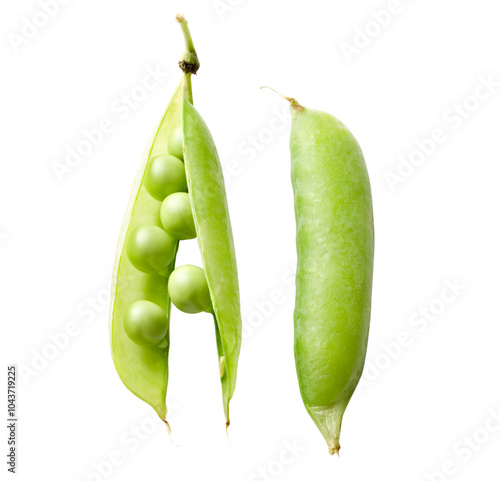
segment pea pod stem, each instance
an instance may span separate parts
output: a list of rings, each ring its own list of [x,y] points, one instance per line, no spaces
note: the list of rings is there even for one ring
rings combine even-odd
[[[176,20],[180,25],[184,36],[185,42],[186,50],[179,62],[179,66],[185,74],[196,74],[196,73],[200,66],[200,63],[198,58],[187,22],[183,15],[179,14],[176,18]]]
[[[192,89],[191,74],[189,73],[184,73],[183,78],[183,88],[185,92],[187,98],[192,105],[193,102],[193,96]]]

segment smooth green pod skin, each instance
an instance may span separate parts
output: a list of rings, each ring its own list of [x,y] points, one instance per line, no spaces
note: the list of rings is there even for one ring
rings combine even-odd
[[[184,160],[193,215],[205,273],[212,301],[219,361],[221,379],[226,426],[229,426],[229,402],[233,395],[236,382],[236,374],[241,342],[242,324],[240,308],[237,270],[233,239],[229,216],[222,170],[215,145],[207,126],[192,104],[188,94],[190,77],[185,75],[185,86],[182,107],[182,123],[184,146]]]
[[[339,439],[343,414],[361,376],[364,364],[369,330],[374,250],[374,231],[370,183],[362,152],[356,140],[346,127],[332,115],[300,106],[294,99],[290,99],[292,116],[290,147],[291,153],[291,171],[294,194],[297,231],[297,252],[296,301],[294,315],[295,343],[294,350],[300,391],[306,408],[327,442],[331,454],[337,453],[340,448]]]

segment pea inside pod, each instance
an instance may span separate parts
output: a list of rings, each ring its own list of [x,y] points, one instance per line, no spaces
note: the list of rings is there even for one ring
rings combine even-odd
[[[147,224],[135,228],[129,233],[126,246],[128,259],[135,268],[144,273],[159,273],[167,270],[170,263],[173,259],[175,254],[177,244],[176,240],[159,227],[151,224]]]
[[[236,262],[222,172],[214,142],[207,127],[193,105],[191,75],[199,69],[199,63],[187,24],[183,16],[177,16],[186,42],[186,51],[179,64],[183,72],[181,81],[168,107],[145,152],[134,186],[120,236],[113,276],[110,331],[113,360],[120,377],[129,390],[153,407],[160,417],[166,422],[167,409],[165,400],[168,380],[171,310],[172,299],[181,310],[192,313],[205,311],[213,314],[218,358],[213,367],[220,371],[226,426],[229,426],[229,402],[234,392],[241,339],[241,320]],[[193,266],[182,266],[175,269],[176,254],[181,240],[198,237],[204,268]]]
[[[199,267],[191,265],[183,265],[174,270],[169,279],[168,289],[173,303],[179,309],[187,313],[197,313],[205,311],[211,311],[212,307],[210,293],[204,271]]]
[[[184,165],[180,158],[168,154],[166,155],[159,155],[152,158],[146,171],[144,181],[145,187],[149,194],[156,199],[162,201],[168,196],[174,193],[181,192],[187,192],[187,183]]]
[[[124,319],[124,329],[130,339],[137,344],[143,346],[159,346],[164,342],[168,327],[167,317],[165,312],[161,307],[154,303],[149,301],[141,300],[133,303],[128,309]]]
[[[374,247],[374,227],[370,183],[363,155],[358,142],[346,127],[331,114],[303,107],[294,98],[284,97],[290,102],[292,118],[290,143],[291,159],[291,174],[295,205],[297,255],[296,298],[294,316],[294,348],[297,373],[301,395],[307,410],[327,442],[331,454],[338,453],[340,446],[339,440],[343,414],[361,376],[365,360],[370,321]]]
[[[170,235],[178,239],[191,239],[197,237],[189,194],[182,192],[177,192],[166,197],[161,206],[160,215],[162,225],[165,231]]]

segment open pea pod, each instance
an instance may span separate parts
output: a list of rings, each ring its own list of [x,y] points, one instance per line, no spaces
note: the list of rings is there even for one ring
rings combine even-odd
[[[223,175],[216,148],[208,127],[190,101],[189,75],[185,75],[185,86],[183,90],[182,109],[182,124],[184,155],[188,188],[198,240],[211,297],[214,317],[226,422],[229,426],[229,402],[235,389],[237,366],[240,348],[242,326],[239,299],[238,280],[234,247],[225,191]]]
[[[171,304],[168,293],[168,277],[174,268],[175,257],[168,266],[164,275],[144,273],[138,270],[133,266],[126,253],[126,241],[131,232],[141,225],[149,224],[161,227],[159,214],[161,203],[147,193],[144,183],[144,176],[151,159],[167,151],[167,145],[170,135],[180,123],[181,106],[183,89],[181,82],[174,95],[157,130],[147,148],[134,184],[119,240],[113,275],[111,307],[111,344],[113,360],[117,371],[127,388],[140,398],[152,406],[161,418],[165,421],[166,413],[166,392],[168,380],[168,366],[169,332],[167,331],[164,346],[139,346],[130,339],[124,329],[124,320],[128,309],[132,303],[142,300],[154,302],[165,310],[169,322]]]
[[[184,73],[182,79],[162,120],[147,149],[136,179],[120,236],[113,278],[111,313],[111,344],[114,363],[121,378],[130,391],[152,406],[166,423],[166,393],[168,381],[168,360],[171,299],[179,308],[180,297],[187,302],[188,312],[199,312],[205,310],[212,313],[214,318],[226,426],[229,426],[229,402],[234,392],[241,339],[241,320],[237,272],[233,241],[222,172],[214,142],[206,125],[192,104],[191,74],[197,71],[199,63],[184,17],[178,16],[178,20],[184,33],[187,50],[179,64]],[[184,266],[175,270],[175,259],[180,239],[192,238],[195,233],[182,234],[189,216],[198,238],[204,269],[192,266]],[[193,310],[193,299],[185,291],[182,279],[185,273],[194,270],[204,286],[208,307]],[[180,199],[186,202],[188,197],[189,206],[181,223],[172,228],[179,213],[168,209]],[[197,292],[193,283],[188,283],[187,292]]]

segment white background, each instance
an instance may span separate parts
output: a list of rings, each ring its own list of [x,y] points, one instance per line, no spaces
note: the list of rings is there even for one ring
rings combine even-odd
[[[0,177],[0,276],[3,370],[12,362],[25,372],[19,379],[18,479],[85,480],[345,480],[499,479],[500,418],[500,397],[498,213],[500,89],[498,6],[493,0],[402,0],[384,27],[372,15],[395,5],[388,0],[314,0],[128,1],[70,0],[24,40],[20,37],[26,20],[44,22],[39,1],[1,2],[0,23],[2,42]],[[245,330],[236,392],[231,405],[230,442],[225,434],[213,324],[208,315],[188,316],[173,309],[168,400],[175,447],[151,409],[122,386],[111,360],[108,331],[109,285],[117,241],[132,182],[146,143],[181,77],[176,64],[183,50],[182,36],[174,17],[181,11],[188,19],[202,65],[194,84],[195,105],[211,129],[223,164],[237,253]],[[258,90],[265,83],[311,107],[335,114],[351,129],[362,146],[372,182],[376,227],[376,257],[371,334],[364,377],[345,414],[340,458],[328,456],[326,444],[305,411],[298,391],[293,360],[293,284],[289,279],[295,263],[295,233],[288,147],[289,119],[287,103],[271,92]],[[106,118],[113,129],[59,180],[54,168]],[[131,108],[123,109],[122,94],[138,94],[148,69],[158,69],[167,74]],[[200,263],[195,240],[183,245],[178,263]],[[413,152],[439,128],[446,139],[437,146],[426,143],[428,155]],[[480,86],[481,78],[493,80],[490,95]],[[432,323],[423,319],[423,308],[434,312]],[[449,283],[459,284],[454,295],[443,291]],[[7,431],[2,429],[2,453],[7,452]],[[392,189],[388,176],[404,174]],[[344,53],[356,40],[357,52]],[[400,164],[410,157],[420,165]],[[462,117],[453,111],[465,105]]]

